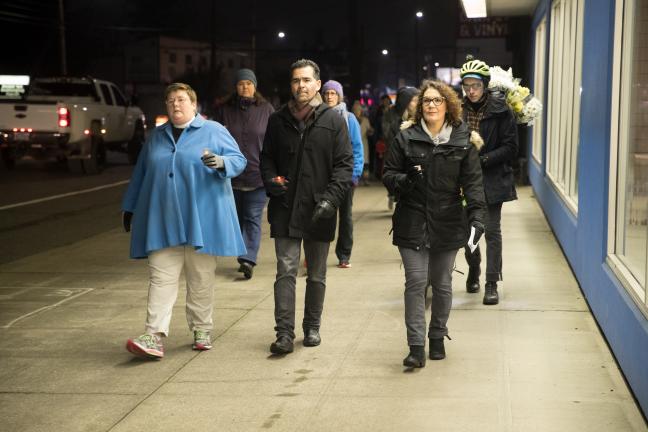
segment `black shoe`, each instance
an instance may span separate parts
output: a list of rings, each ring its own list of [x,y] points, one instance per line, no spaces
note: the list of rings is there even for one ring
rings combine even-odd
[[[499,300],[497,289],[497,282],[492,281],[488,281],[485,285],[485,294],[483,300],[483,305],[494,305],[498,304]]]
[[[282,336],[278,336],[277,340],[271,344],[270,349],[271,353],[279,355],[283,354],[287,354],[293,352],[294,347],[292,339],[288,336],[284,335],[280,335]]]
[[[429,338],[429,358],[432,360],[443,360],[446,356],[444,344],[444,337],[440,338]]]
[[[244,273],[243,274],[246,279],[251,279],[253,272],[253,268],[254,268],[252,264],[245,261],[242,261],[240,265],[238,272]]]
[[[321,338],[319,333],[319,329],[314,328],[310,328],[310,329],[305,330],[305,334],[303,342],[303,345],[307,347],[312,347],[320,345],[321,341]]]
[[[403,366],[414,368],[420,368],[424,367],[426,362],[424,346],[420,346],[412,345],[410,347],[410,351],[407,357],[403,361]]]
[[[475,266],[470,266],[466,282],[466,291],[469,293],[475,293],[479,292],[480,288],[479,282],[480,268]]]

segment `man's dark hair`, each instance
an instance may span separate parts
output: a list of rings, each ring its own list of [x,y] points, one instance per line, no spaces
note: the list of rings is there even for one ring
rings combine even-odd
[[[307,59],[299,59],[292,64],[290,68],[290,78],[292,78],[292,74],[295,69],[304,68],[309,66],[313,68],[314,72],[314,78],[319,81],[320,77],[320,70],[318,65],[314,61]]]

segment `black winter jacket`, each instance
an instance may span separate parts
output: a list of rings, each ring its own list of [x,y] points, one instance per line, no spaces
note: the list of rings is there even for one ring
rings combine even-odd
[[[428,247],[435,252],[447,251],[464,247],[468,239],[468,223],[478,222],[483,224],[485,205],[480,164],[477,150],[469,141],[469,132],[466,124],[462,124],[454,128],[447,143],[435,145],[419,124],[402,131],[397,135],[386,157],[383,181],[389,192],[397,196],[397,205],[392,217],[393,229],[393,244],[418,250],[423,247]],[[424,179],[413,185],[407,178],[407,173],[413,165],[421,165],[424,171]],[[462,202],[462,189],[467,205],[464,212]]]
[[[518,145],[517,126],[514,116],[507,105],[502,92],[489,92],[486,102],[486,112],[480,123],[479,132],[484,141],[484,145],[480,151],[482,163],[484,190],[487,204],[494,204],[517,199],[512,164],[518,155]],[[466,110],[471,109],[470,103],[464,101],[464,119]]]
[[[291,115],[287,104],[271,115],[268,122],[261,155],[261,171],[266,190],[270,190],[268,185],[273,177],[282,176],[288,180],[286,192],[278,196],[270,196],[268,207],[268,220],[271,226],[271,237],[288,237],[331,242],[335,237],[337,216],[321,219],[315,225],[311,224],[311,218],[316,204],[323,199],[330,201],[335,207],[339,207],[351,183],[353,164],[353,154],[345,120],[324,103],[315,108],[314,112],[301,133],[296,119]]]

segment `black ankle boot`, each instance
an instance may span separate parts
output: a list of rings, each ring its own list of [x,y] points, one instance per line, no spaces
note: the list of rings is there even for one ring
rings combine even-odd
[[[483,300],[483,305],[494,305],[498,304],[499,300],[497,289],[497,281],[487,281],[485,285],[485,294]]]
[[[480,268],[479,266],[470,266],[466,282],[466,291],[469,293],[474,293],[479,292],[480,288],[479,282]]]
[[[443,360],[446,356],[444,344],[444,338],[442,337],[440,338],[429,338],[429,358],[432,360]],[[451,337],[445,336],[449,339]]]
[[[420,368],[424,367],[426,362],[424,346],[420,346],[412,345],[410,347],[410,351],[407,357],[403,361],[403,365],[407,367],[414,368]]]

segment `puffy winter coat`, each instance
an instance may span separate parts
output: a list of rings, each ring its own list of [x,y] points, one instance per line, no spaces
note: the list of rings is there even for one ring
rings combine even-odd
[[[383,178],[383,182],[389,192],[397,197],[397,205],[392,217],[394,245],[416,249],[427,247],[436,252],[458,249],[466,244],[469,232],[468,223],[476,222],[483,223],[485,204],[478,150],[469,142],[469,130],[464,122],[453,129],[448,142],[443,144],[435,145],[419,123],[401,131],[396,137],[387,154]],[[413,184],[407,178],[407,173],[414,165],[420,165],[424,173],[423,179]],[[465,212],[462,203],[464,195],[467,204]]]
[[[489,205],[517,199],[512,165],[518,153],[518,146],[517,125],[514,117],[506,103],[503,94],[499,92],[490,92],[486,100],[485,114],[479,125],[479,132],[484,141],[484,145],[479,152],[482,161],[483,181],[486,200]],[[464,102],[464,119],[467,110],[471,109],[471,104]]]
[[[271,237],[284,237],[301,238],[319,241],[332,241],[335,237],[337,217],[323,218],[312,225],[311,220],[315,206],[320,200],[327,199],[338,209],[351,183],[353,164],[353,154],[345,120],[323,103],[315,109],[302,132],[286,105],[270,116],[261,154],[261,173],[268,192],[272,189],[269,185],[274,177],[283,175],[287,180],[287,190],[284,194],[277,196],[270,195],[268,207],[268,220],[271,226]]]

